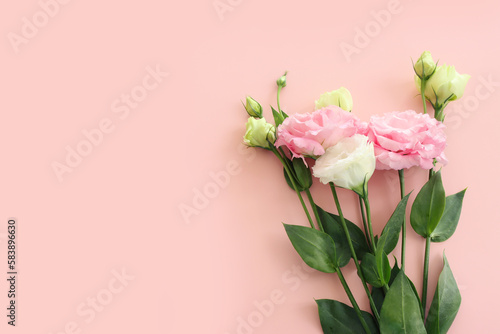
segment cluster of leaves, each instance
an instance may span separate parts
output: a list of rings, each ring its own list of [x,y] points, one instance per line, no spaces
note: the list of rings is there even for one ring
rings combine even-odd
[[[409,333],[413,334],[428,333],[447,333],[460,307],[461,296],[445,255],[443,267],[427,317],[421,300],[413,283],[399,267],[396,260],[391,269],[388,256],[395,248],[398,242],[402,225],[405,221],[406,210],[410,193],[399,202],[376,242],[375,247],[371,247],[364,232],[355,224],[345,219],[349,237],[342,226],[341,217],[317,207],[323,231],[303,226],[285,225],[286,232],[293,246],[308,266],[325,273],[339,273],[340,268],[346,266],[353,257],[348,244],[348,236],[351,240],[365,280],[372,286],[371,294],[380,317],[378,321],[371,313],[362,311],[362,315],[371,333]],[[451,237],[455,231],[459,220],[465,190],[446,197],[440,172],[436,172],[422,188],[416,197],[411,208],[410,220],[414,231],[430,242],[442,242]],[[338,301],[323,299],[317,301],[322,328],[325,333],[362,333],[367,331],[361,325],[359,317],[354,308]]]

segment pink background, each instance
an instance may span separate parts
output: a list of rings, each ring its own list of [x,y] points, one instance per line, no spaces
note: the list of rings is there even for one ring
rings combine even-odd
[[[462,100],[449,105],[447,124],[449,166],[443,168],[445,187],[450,195],[468,186],[461,222],[452,240],[432,246],[430,299],[441,267],[441,254],[445,248],[464,300],[450,333],[496,333],[500,293],[497,287],[499,218],[497,199],[499,154],[498,133],[500,94],[498,1],[373,1],[369,3],[320,1],[301,2],[252,0],[144,1],[42,1],[50,15],[44,14],[38,0],[3,2],[0,12],[0,32],[4,35],[0,53],[2,172],[0,178],[0,260],[5,268],[7,218],[17,217],[19,242],[18,329],[6,325],[7,282],[0,273],[1,333],[207,333],[220,334],[321,333],[314,299],[331,298],[348,302],[336,276],[304,270],[280,223],[307,224],[294,193],[284,183],[279,163],[266,151],[240,149],[246,116],[240,101],[249,93],[264,106],[275,105],[275,79],[288,69],[288,85],[282,94],[282,108],[289,114],[312,111],[314,100],[322,93],[345,85],[353,94],[355,113],[365,121],[372,115],[390,111],[421,108],[414,84],[411,62],[427,49],[437,58],[472,76]],[[377,172],[370,184],[375,229],[378,233],[398,200],[395,172]],[[420,287],[424,240],[409,231],[408,274]],[[67,147],[88,154],[68,167],[59,180],[52,165],[66,163]],[[349,192],[340,191],[347,217],[359,223],[355,199]],[[316,184],[312,190],[319,204],[331,210],[333,205],[328,189]],[[368,309],[351,264],[345,271],[364,309]],[[408,190],[420,187],[425,179],[424,171],[408,171]],[[95,145],[86,146],[84,131],[93,134]],[[348,44],[357,51],[347,56],[340,49]],[[132,93],[138,103],[120,101]],[[127,274],[122,282],[114,277],[122,270]],[[147,71],[159,71],[154,80]],[[198,195],[200,191],[210,195],[204,200]],[[213,181],[214,175],[221,177],[217,186]],[[190,207],[189,217],[180,213]],[[96,310],[88,304],[97,299]]]

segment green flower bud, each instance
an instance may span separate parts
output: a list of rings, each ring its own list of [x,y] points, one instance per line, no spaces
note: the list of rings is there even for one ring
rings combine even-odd
[[[277,81],[277,85],[280,87],[286,87],[286,78],[287,72],[285,72],[285,74],[280,77]]]
[[[424,51],[420,57],[414,65],[414,70],[417,76],[421,79],[427,80],[431,77],[436,69],[436,64],[433,60],[431,53],[428,51]]]
[[[321,109],[321,108],[330,106],[332,105],[337,106],[345,110],[350,112],[353,108],[353,104],[352,97],[349,91],[346,88],[342,87],[338,89],[330,92],[323,93],[318,100],[315,101],[315,110]]]
[[[250,96],[246,96],[246,103],[245,108],[249,116],[253,117],[262,118],[262,108],[260,104]]]
[[[244,136],[244,144],[251,147],[259,147],[269,149],[271,144],[274,144],[275,140],[275,127],[271,124],[267,122],[264,118],[257,119],[251,116],[246,123],[246,132]]]
[[[416,85],[420,93],[425,95],[426,99],[433,105],[435,109],[445,106],[450,101],[458,99],[462,97],[467,83],[470,78],[470,75],[457,73],[454,66],[441,65],[443,66],[437,66],[435,72],[429,79],[426,84],[425,92],[421,92],[421,79],[415,76]]]

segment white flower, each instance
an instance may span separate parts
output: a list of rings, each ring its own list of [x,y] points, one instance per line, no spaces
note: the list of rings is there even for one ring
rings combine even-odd
[[[373,143],[368,142],[368,137],[358,134],[343,139],[335,145],[327,149],[325,153],[317,160],[313,170],[314,176],[319,178],[322,183],[327,184],[331,181],[337,186],[350,189],[363,196],[365,181],[368,182],[375,169],[376,161]]]
[[[315,110],[322,109],[320,108],[331,106],[337,106],[345,110],[350,112],[353,108],[353,104],[352,97],[349,91],[346,88],[342,87],[338,89],[330,92],[323,93],[318,100],[315,101]]]

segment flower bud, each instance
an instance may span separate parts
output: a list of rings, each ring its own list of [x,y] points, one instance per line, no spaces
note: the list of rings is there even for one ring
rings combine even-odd
[[[436,68],[436,63],[433,61],[431,53],[428,51],[424,51],[420,57],[414,65],[414,70],[417,76],[421,79],[427,80],[428,79],[432,76]]]
[[[276,140],[275,135],[275,127],[271,124],[266,122],[265,118],[255,119],[257,118],[250,117],[246,124],[246,132],[244,136],[244,144],[251,147],[259,147],[269,149],[271,144],[272,146]]]
[[[421,82],[420,78],[415,77],[416,84],[419,92],[425,94],[426,99],[436,108],[445,105],[450,101],[452,101],[462,97],[467,83],[471,76],[466,74],[461,75],[457,73],[454,66],[441,65],[443,66],[437,66],[435,72],[427,81],[425,92],[420,91]]]
[[[287,72],[285,72],[285,74],[280,77],[277,81],[277,85],[282,88],[285,87],[286,87],[286,78]]]
[[[246,96],[246,103],[245,108],[249,116],[258,118],[262,118],[262,108],[260,104],[250,96]]]
[[[351,111],[353,107],[352,97],[349,91],[346,88],[342,87],[338,89],[330,92],[323,93],[318,100],[315,101],[315,110],[322,109],[320,108],[331,106],[337,106],[341,108],[346,111]]]
[[[355,191],[359,195],[366,196],[365,186],[375,170],[376,162],[373,143],[368,141],[368,137],[356,133],[354,136],[344,138],[335,145],[327,149],[325,153],[317,160],[313,170],[314,176],[319,178],[322,183],[327,184],[331,181],[337,186]]]

